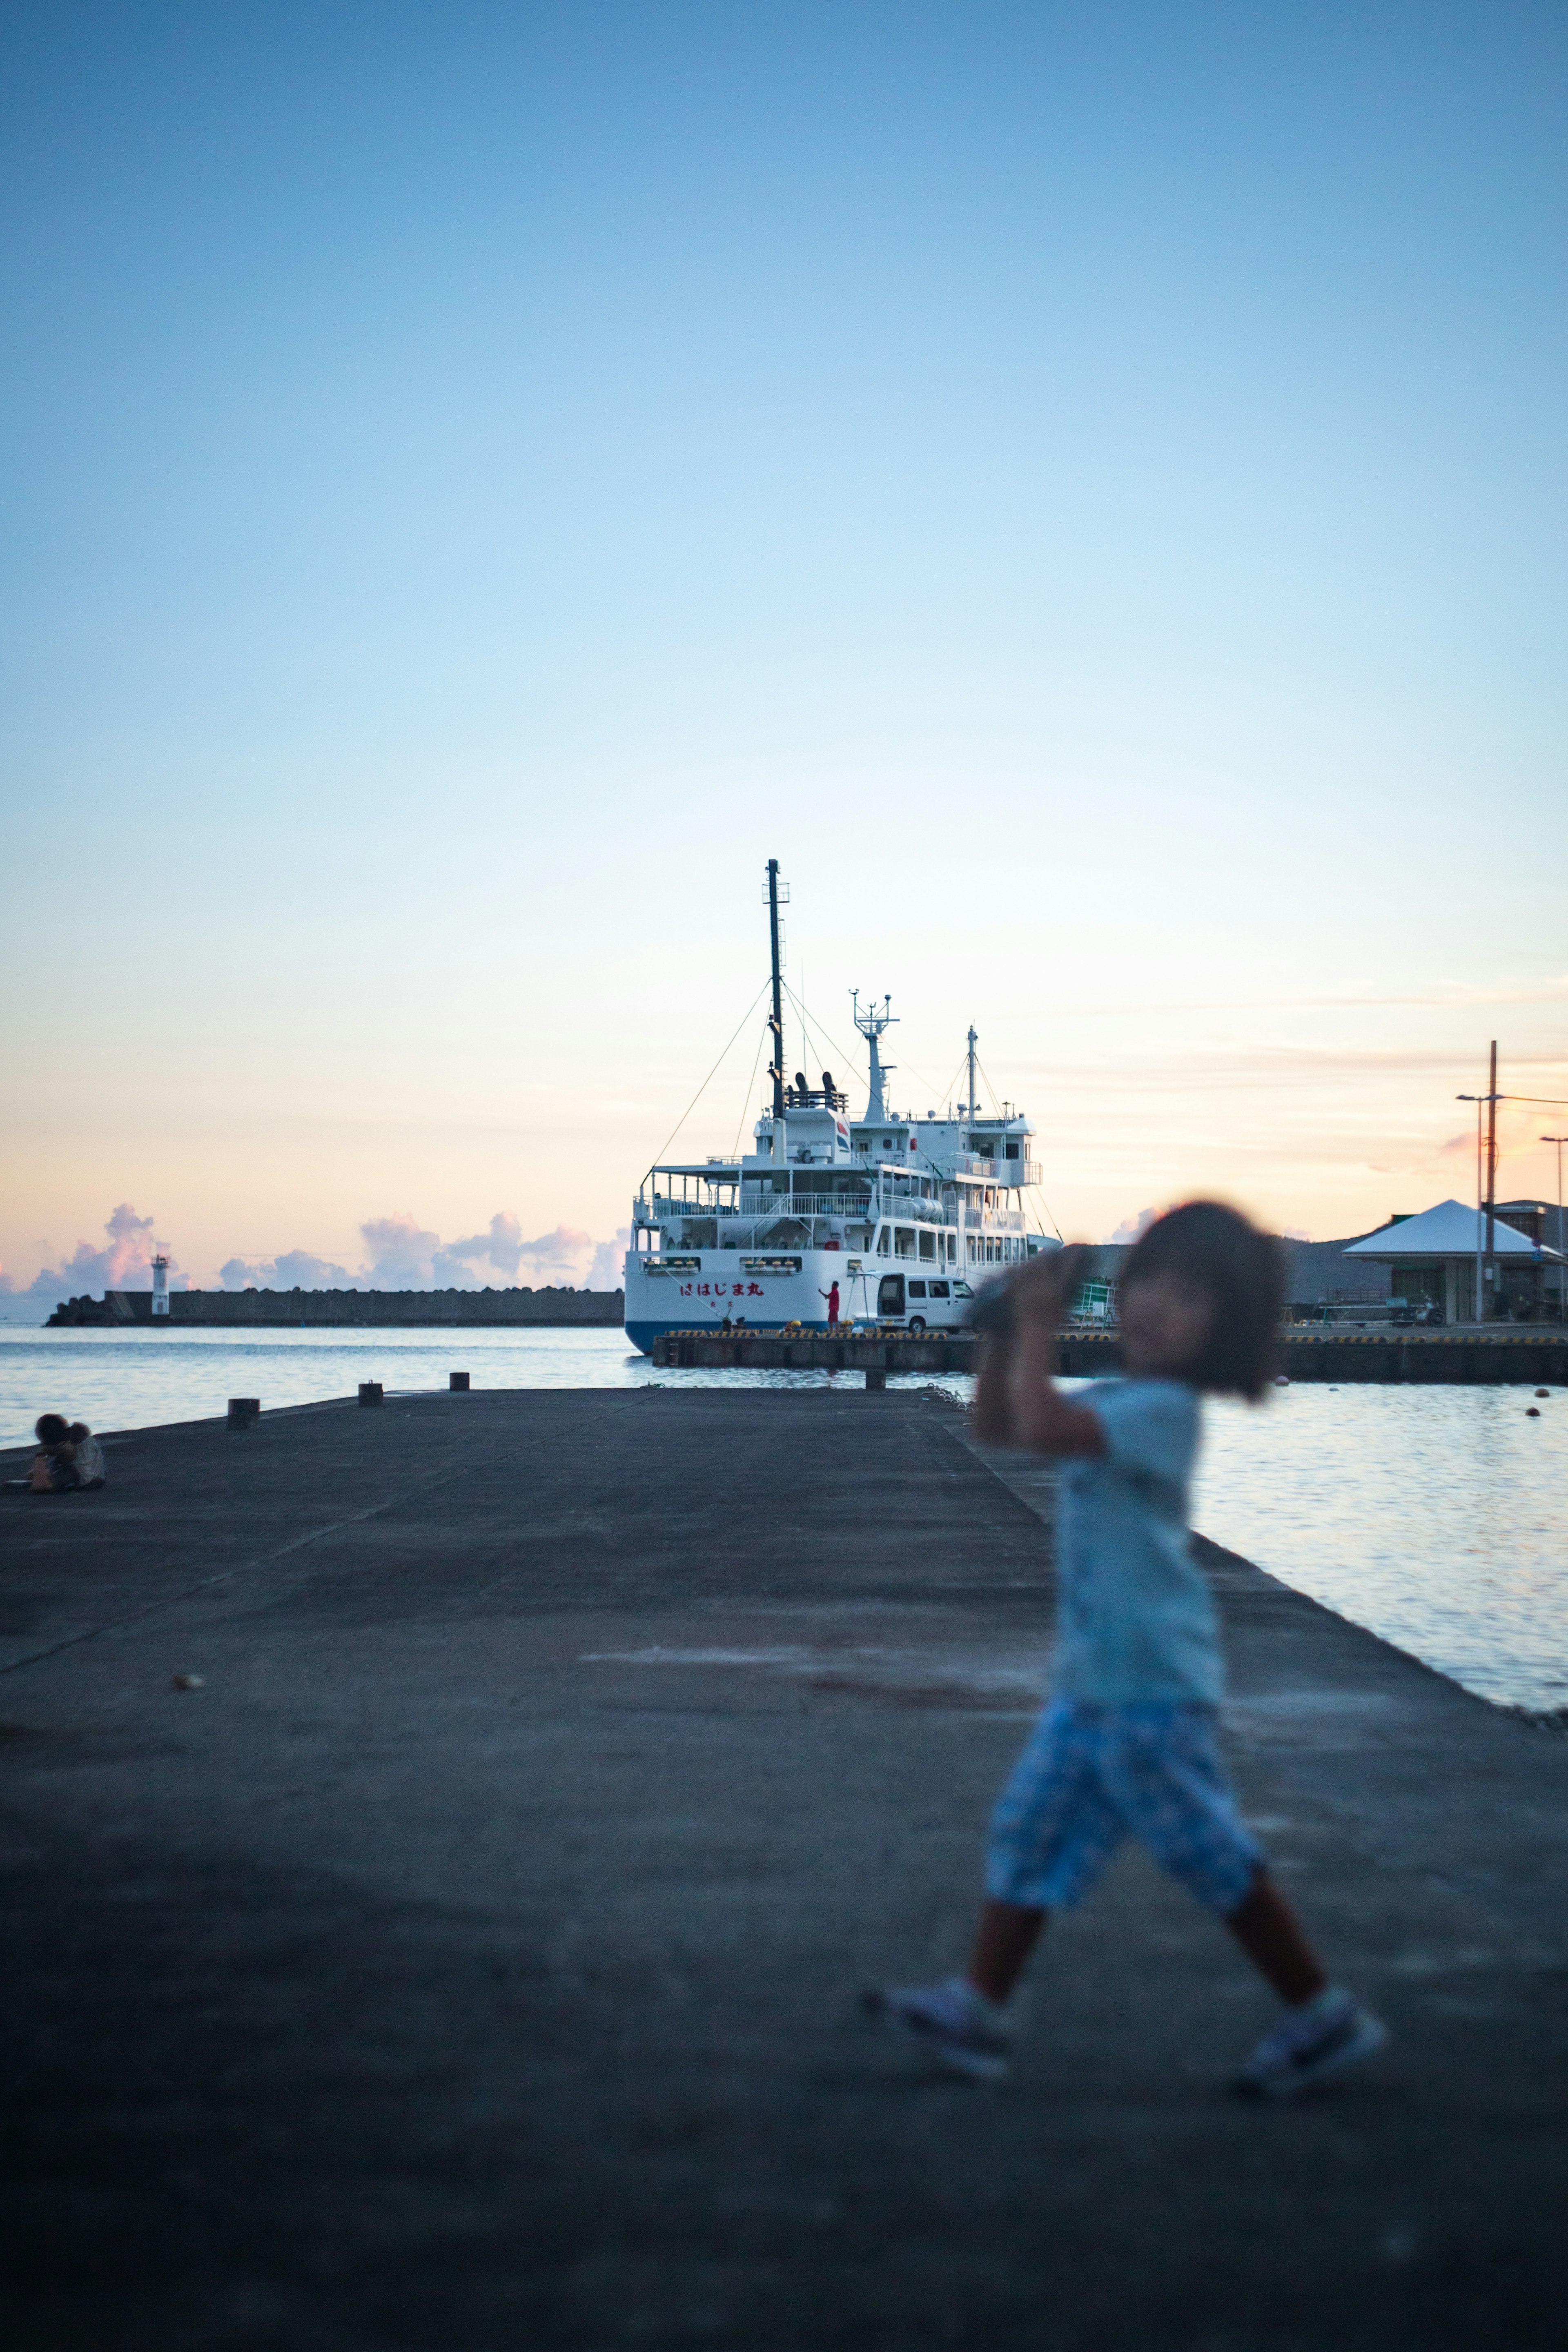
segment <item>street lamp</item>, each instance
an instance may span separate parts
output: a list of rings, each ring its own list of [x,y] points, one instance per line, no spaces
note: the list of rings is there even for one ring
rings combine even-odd
[[[1563,1262],[1563,1147],[1568,1137],[1542,1135],[1539,1139],[1554,1144],[1556,1148],[1558,1209],[1557,1246],[1560,1255],[1559,1274],[1559,1312],[1561,1320],[1564,1311],[1564,1280],[1568,1268]]]

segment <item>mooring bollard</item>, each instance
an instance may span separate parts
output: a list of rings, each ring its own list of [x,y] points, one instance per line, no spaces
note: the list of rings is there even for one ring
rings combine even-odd
[[[384,1399],[384,1386],[379,1381],[360,1382],[358,1389],[358,1403],[363,1407],[382,1405]]]
[[[258,1419],[260,1411],[259,1400],[252,1398],[230,1398],[227,1403],[227,1428],[232,1431],[251,1429]]]
[[[449,1391],[468,1391],[470,1385],[470,1376],[468,1371],[449,1371]]]

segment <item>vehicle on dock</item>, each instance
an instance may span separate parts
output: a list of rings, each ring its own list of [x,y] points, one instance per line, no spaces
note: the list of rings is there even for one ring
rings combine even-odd
[[[1031,1225],[1025,1196],[1040,1180],[1030,1120],[1007,1104],[983,1113],[978,1101],[975,1029],[968,1030],[966,1099],[922,1117],[892,1111],[879,1042],[893,1022],[889,997],[852,1014],[870,1055],[866,1113],[856,1119],[830,1071],[814,1087],[799,1070],[785,1083],[777,860],[767,867],[772,977],[770,1104],[755,1122],[752,1151],[652,1167],[633,1205],[631,1244],[625,1256],[625,1328],[645,1354],[664,1332],[733,1328],[826,1332],[835,1308],[837,1327],[932,1333],[962,1329],[976,1288],[1000,1272],[1060,1243]]]

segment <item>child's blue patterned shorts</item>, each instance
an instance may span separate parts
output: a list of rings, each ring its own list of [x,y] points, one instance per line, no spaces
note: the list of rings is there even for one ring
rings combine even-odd
[[[987,1893],[1016,1905],[1066,1910],[1082,1898],[1126,1835],[1138,1837],[1158,1862],[1214,1911],[1227,1916],[1241,1904],[1264,1857],[1244,1823],[1218,1759],[1215,1709],[1206,1705],[1170,1703],[1113,1707],[1060,1699],[1049,1704],[1008,1782],[994,1814],[987,1860]]]

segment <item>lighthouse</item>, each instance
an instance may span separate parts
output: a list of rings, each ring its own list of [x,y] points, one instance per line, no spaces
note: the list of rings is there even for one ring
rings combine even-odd
[[[169,1260],[166,1255],[156,1254],[153,1260],[153,1292],[151,1311],[153,1318],[168,1318],[170,1311],[168,1279]]]

